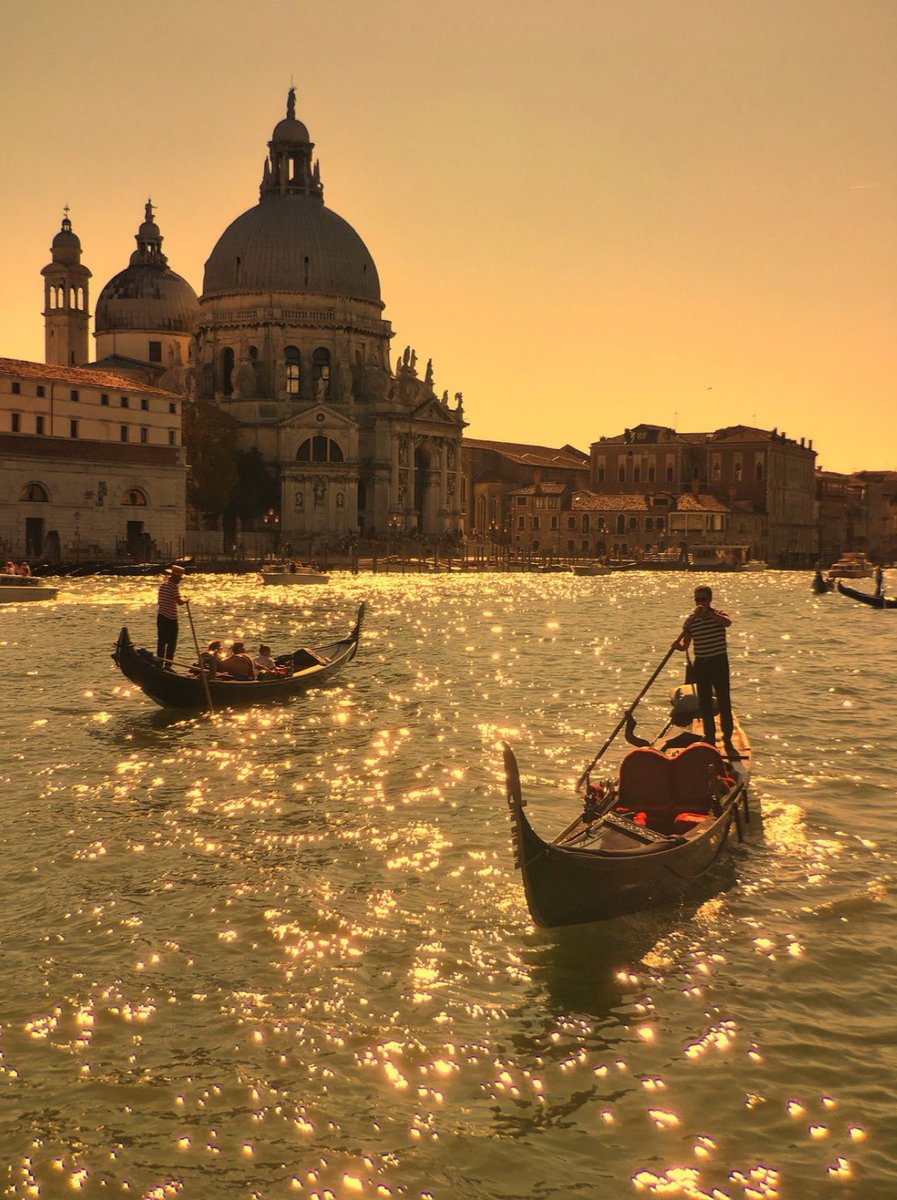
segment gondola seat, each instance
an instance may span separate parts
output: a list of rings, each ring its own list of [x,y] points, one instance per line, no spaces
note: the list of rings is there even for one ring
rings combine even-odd
[[[629,752],[621,762],[619,776],[619,807],[643,815],[648,828],[667,833],[681,828],[680,816],[698,817],[711,811],[713,800],[712,778],[724,775],[724,764],[719,752],[707,743],[699,742],[687,747],[674,757],[669,757],[651,747],[638,748]]]

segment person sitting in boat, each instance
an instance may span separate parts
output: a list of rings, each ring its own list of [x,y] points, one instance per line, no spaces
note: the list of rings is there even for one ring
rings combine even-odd
[[[31,571],[30,566],[27,561],[23,560],[20,564],[17,570],[17,575],[24,577],[31,577],[32,572]]]
[[[246,651],[244,642],[238,641],[233,643],[229,656],[223,659],[219,668],[220,672],[238,680],[247,681],[255,679],[255,670],[252,659]]]
[[[279,669],[272,656],[270,646],[264,644],[260,644],[258,653],[253,660],[257,679],[271,679],[287,673],[284,669]]]
[[[10,575],[17,575],[18,571],[15,562],[12,560],[8,560],[5,569],[4,573]]]
[[[627,714],[625,733],[626,741],[637,747],[652,746],[664,753],[682,749],[687,746],[704,740],[703,736],[692,732],[691,725],[701,714],[698,698],[692,687],[687,685],[675,688],[671,694],[669,721],[668,728],[658,741],[651,742],[636,735],[636,724],[632,711]]]
[[[221,671],[223,659],[220,640],[214,640],[209,642],[206,650],[201,653],[200,660],[200,665],[208,674],[210,678],[213,678]]]

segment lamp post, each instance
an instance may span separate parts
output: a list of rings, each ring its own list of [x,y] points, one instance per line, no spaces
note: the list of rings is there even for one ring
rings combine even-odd
[[[267,534],[268,534],[272,550],[276,555],[279,547],[279,537],[280,515],[276,509],[272,507],[267,510],[263,517],[263,525]]]

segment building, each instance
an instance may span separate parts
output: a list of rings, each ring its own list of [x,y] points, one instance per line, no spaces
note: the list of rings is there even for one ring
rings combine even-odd
[[[0,543],[5,557],[52,560],[109,557],[126,553],[136,558],[173,557],[184,553],[184,529],[186,469],[181,441],[182,397],[111,372],[88,368],[0,359]],[[62,330],[54,344],[69,350],[68,331]]]
[[[556,448],[526,444],[465,438],[462,443],[462,495],[464,502],[464,528],[472,536],[517,546],[519,512],[516,498],[521,489],[535,488],[541,485],[559,485],[565,494],[588,485],[589,455],[569,445]],[[548,495],[548,491],[530,494]]]
[[[706,433],[680,433],[667,427],[643,424],[612,437],[602,437],[592,445],[590,490],[603,495],[650,495],[665,488],[677,497],[689,494],[714,497],[730,512],[728,533],[736,540],[749,535],[749,555],[780,566],[810,565],[818,555],[814,474],[815,454],[811,442],[797,442],[782,433],[738,425]]]
[[[151,407],[177,405],[178,424],[164,430],[180,462],[180,404],[213,406],[234,420],[240,450],[256,451],[275,479],[280,503],[266,515],[263,540],[305,545],[398,531],[436,537],[462,531],[461,442],[465,423],[461,393],[437,395],[431,361],[419,372],[416,352],[408,346],[393,369],[390,362],[391,324],[384,318],[378,270],[362,239],[347,221],[324,205],[321,173],[306,126],[296,118],[294,89],[290,89],[285,118],[277,123],[270,139],[257,204],[238,216],[214,243],[205,267],[202,295],[170,268],[152,203],[147,201],[129,263],[100,289],[95,315],[95,360],[89,362],[90,272],[81,261],[81,246],[67,213],[53,242],[51,263],[43,269],[47,367],[93,370],[93,376],[66,376],[65,385],[95,402],[105,390],[118,405],[120,396],[146,398]],[[195,515],[187,549],[221,549],[225,533],[220,511]],[[85,399],[78,418],[84,441],[89,426],[104,440],[111,426],[88,417]],[[71,454],[69,469],[79,474],[84,470],[84,445]],[[18,415],[26,423],[49,415],[36,407]],[[62,442],[55,445],[57,470],[65,470]],[[71,544],[74,533],[57,528],[60,544]],[[112,532],[104,527],[96,533],[105,547]],[[128,427],[128,437],[143,438],[142,426]],[[57,402],[53,438],[62,426]],[[187,521],[182,512],[178,538]],[[153,423],[146,436],[156,441]]]

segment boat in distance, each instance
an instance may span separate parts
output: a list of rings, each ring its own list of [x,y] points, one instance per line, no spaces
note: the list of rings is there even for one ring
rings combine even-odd
[[[295,585],[324,584],[328,583],[330,578],[328,574],[317,570],[309,564],[291,562],[284,564],[276,564],[262,569],[260,573],[264,584],[269,585]]]
[[[206,709],[210,700],[215,708],[284,702],[328,680],[352,660],[357,653],[365,610],[364,602],[359,607],[355,625],[346,638],[311,649],[303,647],[274,661],[291,672],[281,677],[247,680],[226,679],[220,675],[203,677],[198,667],[188,667],[184,670],[166,669],[158,658],[148,650],[135,648],[126,626],[122,628],[112,655],[113,660],[124,675],[160,706],[185,709]]]
[[[15,604],[27,602],[56,599],[58,592],[56,588],[46,584],[39,577],[0,574],[0,604]]]
[[[876,595],[863,592],[846,585],[840,579],[836,581],[837,591],[844,596],[877,608],[888,609],[897,609],[897,598],[888,598],[883,595]]]
[[[504,763],[515,863],[521,871],[527,903],[535,924],[546,928],[609,919],[679,900],[714,866],[725,848],[733,823],[742,837],[742,815],[749,820],[747,797],[751,752],[745,733],[736,723],[732,750],[727,758],[707,742],[697,741],[671,756],[651,746],[632,750],[622,759],[617,779],[587,790],[583,811],[550,843],[535,832],[526,815],[517,761],[509,745],[504,745]]]
[[[874,564],[867,559],[865,553],[861,551],[855,552],[844,552],[840,558],[830,567],[827,573],[827,578],[831,580],[842,578],[855,579],[872,577],[874,570]]]

